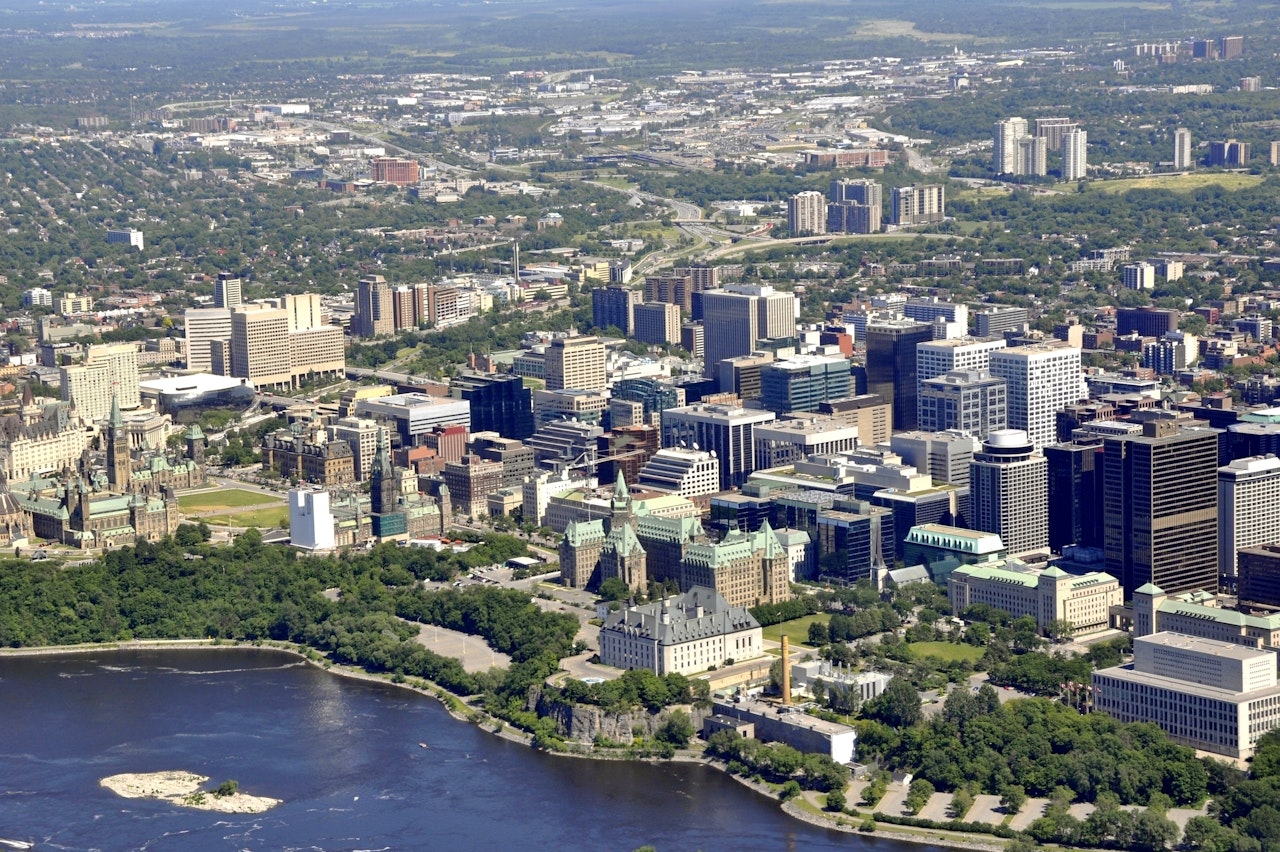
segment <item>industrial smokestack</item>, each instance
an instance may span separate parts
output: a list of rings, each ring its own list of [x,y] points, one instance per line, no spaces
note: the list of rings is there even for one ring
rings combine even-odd
[[[791,697],[790,679],[789,650],[789,637],[784,633],[781,640],[781,657],[783,665],[782,672],[782,703],[789,706]]]

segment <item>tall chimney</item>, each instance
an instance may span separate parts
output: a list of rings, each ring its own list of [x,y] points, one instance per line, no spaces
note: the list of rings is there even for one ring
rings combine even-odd
[[[781,640],[781,659],[783,664],[782,677],[782,704],[789,705],[791,701],[789,650],[789,637],[784,633]]]

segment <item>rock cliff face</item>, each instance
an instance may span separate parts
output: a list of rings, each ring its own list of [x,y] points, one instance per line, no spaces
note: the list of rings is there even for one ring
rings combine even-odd
[[[582,704],[571,704],[547,699],[540,690],[531,690],[526,707],[541,717],[553,719],[562,735],[568,740],[591,743],[598,737],[615,743],[632,744],[637,733],[648,740],[664,724],[672,711],[681,710],[689,714],[696,730],[701,730],[703,720],[713,711],[686,705],[681,705],[665,708],[655,713],[640,708],[620,713],[609,712],[598,706]]]

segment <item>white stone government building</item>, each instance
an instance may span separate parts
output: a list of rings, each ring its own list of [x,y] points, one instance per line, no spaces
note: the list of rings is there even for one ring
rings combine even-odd
[[[1239,759],[1251,757],[1258,738],[1280,725],[1280,688],[1277,684],[1276,654],[1269,650],[1171,632],[1162,632],[1134,639],[1134,662],[1095,672],[1092,679],[1096,709],[1110,714],[1121,722],[1154,722],[1173,740],[1194,748]]]
[[[688,592],[648,604],[629,607],[610,614],[599,633],[600,659],[603,664],[625,669],[647,669],[659,675],[701,672],[730,660],[738,662],[763,655],[761,626],[744,606],[731,606],[723,596],[704,586],[695,586]]]

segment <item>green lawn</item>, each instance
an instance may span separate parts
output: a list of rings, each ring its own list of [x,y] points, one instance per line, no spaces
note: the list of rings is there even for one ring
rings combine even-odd
[[[830,619],[830,614],[820,613],[765,627],[762,631],[764,639],[779,643],[784,632],[789,637],[792,645],[808,645],[808,626],[816,621],[827,625]]]
[[[1134,189],[1144,189],[1161,188],[1177,192],[1191,192],[1209,186],[1219,186],[1226,190],[1231,191],[1252,187],[1262,182],[1263,178],[1258,175],[1238,173],[1208,172],[1191,172],[1193,173],[1093,182],[1089,188],[1112,194],[1122,193]]]
[[[206,511],[235,509],[253,505],[264,504],[283,499],[267,494],[235,488],[219,488],[215,490],[180,495],[178,499],[180,509],[187,511],[201,510]]]
[[[257,527],[261,529],[287,527],[289,519],[289,510],[286,505],[275,508],[262,509],[257,511],[215,516],[205,519],[210,525],[240,527]]]
[[[983,649],[973,646],[934,641],[909,643],[908,647],[913,657],[917,659],[928,657],[939,659],[948,662],[970,661],[975,662],[983,656]]]

